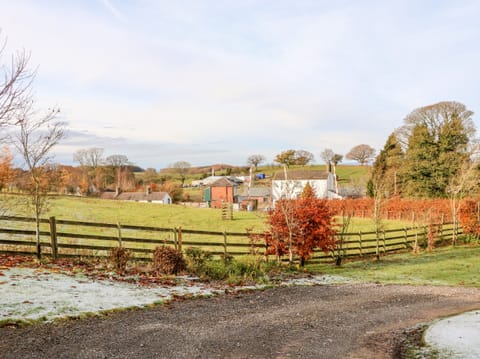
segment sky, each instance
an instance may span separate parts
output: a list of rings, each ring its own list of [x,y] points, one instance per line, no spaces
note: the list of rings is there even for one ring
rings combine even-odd
[[[67,122],[68,136],[55,148],[56,162],[72,164],[75,150],[97,147],[105,148],[105,155],[122,154],[139,166],[160,169],[178,161],[187,161],[194,165],[221,163],[245,166],[248,155],[261,154],[272,164],[276,154],[288,149],[303,149],[313,153],[317,163],[321,163],[320,152],[327,147],[344,156],[353,146],[364,143],[380,150],[391,132],[403,124],[403,120],[413,109],[442,101],[458,101],[474,112],[473,120],[479,129],[480,99],[480,0],[406,0],[400,1],[332,0],[174,0],[0,0],[0,36],[7,39],[7,52],[25,49],[31,53],[30,66],[38,70],[33,86],[38,108],[57,106],[61,109],[61,120]]]

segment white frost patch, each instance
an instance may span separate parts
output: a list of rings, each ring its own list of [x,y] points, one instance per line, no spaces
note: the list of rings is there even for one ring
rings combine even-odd
[[[282,285],[305,285],[303,286],[314,285],[337,284],[350,283],[354,281],[349,278],[344,277],[335,275],[318,275],[316,276],[290,279],[283,282],[282,281]]]
[[[130,284],[105,280],[94,280],[79,276],[73,277],[61,274],[25,268],[12,268],[4,271],[0,278],[0,321],[6,320],[41,319],[49,321],[55,318],[73,316],[77,316],[83,313],[96,312],[118,308],[139,307],[171,299],[173,295],[209,296],[219,291],[204,286],[198,283],[184,286],[169,286],[142,287]]]
[[[425,334],[425,340],[429,345],[438,350],[439,354],[439,358],[450,358],[475,359],[480,358],[480,311],[473,311],[440,320],[428,328]]]
[[[204,284],[196,282],[187,277],[181,278],[185,285],[144,287],[132,284],[106,280],[94,280],[80,275],[72,276],[36,269],[15,267],[2,271],[0,278],[0,321],[42,320],[49,321],[56,318],[74,316],[119,308],[140,307],[172,299],[173,296],[208,296],[225,292],[225,288],[210,288]],[[279,285],[313,285],[343,283],[351,281],[340,276],[320,275],[306,278],[291,279],[284,281]],[[261,289],[266,286],[261,284],[252,286],[228,287],[228,290],[236,291]]]

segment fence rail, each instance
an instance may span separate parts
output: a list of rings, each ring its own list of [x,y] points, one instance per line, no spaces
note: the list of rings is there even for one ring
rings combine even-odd
[[[41,219],[40,224],[41,251],[43,255],[58,257],[80,256],[89,257],[104,257],[109,255],[109,251],[120,243],[132,252],[137,259],[149,259],[155,247],[163,244],[172,245],[181,250],[187,246],[198,247],[215,255],[226,255],[239,256],[254,252],[264,254],[266,244],[249,241],[248,233],[192,230],[179,227],[168,228],[90,222],[57,219],[51,217]],[[426,246],[428,235],[428,228],[423,226],[384,230],[378,233],[370,232],[347,233],[337,235],[336,248],[328,253],[316,250],[309,262],[327,261],[340,257],[358,257],[384,254],[396,251],[409,250],[416,243],[420,246]],[[0,216],[0,253],[36,255],[35,224],[34,218],[11,216]],[[437,225],[435,242],[443,241],[452,236],[453,224]]]

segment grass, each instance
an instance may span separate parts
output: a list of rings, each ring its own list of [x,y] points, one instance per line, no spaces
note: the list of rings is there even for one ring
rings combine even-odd
[[[357,233],[361,231],[364,232],[375,232],[375,226],[373,218],[366,218],[352,217],[347,233]],[[392,229],[400,229],[406,227],[411,227],[412,225],[411,221],[391,220],[381,220],[381,229],[387,230]],[[341,217],[337,217],[338,223],[341,223]]]
[[[157,227],[166,228],[182,227],[183,233],[182,239],[186,247],[204,243],[202,249],[214,252],[223,252],[223,235],[197,234],[184,233],[187,229],[220,232],[229,232],[246,233],[246,228],[252,228],[254,232],[262,232],[266,227],[265,220],[267,215],[263,212],[234,212],[234,220],[221,220],[221,210],[215,209],[186,207],[179,205],[163,205],[151,203],[142,203],[64,196],[52,198],[48,211],[42,217],[54,216],[59,220],[70,220],[114,224]],[[61,224],[57,224],[57,232],[117,237],[118,233],[117,228],[98,228]],[[158,240],[160,244],[163,240],[173,241],[175,237],[173,231],[165,232],[138,231],[122,229],[121,233],[123,238],[131,237]],[[66,244],[106,246],[117,245],[115,243],[101,239],[95,240],[60,236],[59,243]],[[354,218],[348,232],[370,232],[374,230],[372,219]],[[235,243],[248,243],[247,235],[238,237],[228,236],[228,242],[229,246],[228,251],[237,254],[248,253],[249,247],[234,246]],[[397,221],[384,221],[384,229],[408,227],[408,223]],[[136,248],[151,249],[159,244],[135,243],[130,242],[124,245],[128,248]],[[11,222],[8,227],[28,229],[34,230],[34,224],[16,223]],[[89,255],[93,249],[75,249],[78,255]],[[31,216],[24,211],[19,210],[17,214],[21,216]],[[49,231],[48,224],[42,224],[42,230]],[[44,237],[41,241],[48,242],[50,238]],[[18,236],[20,241],[25,236]],[[363,236],[364,240],[371,238]],[[10,239],[15,239],[12,235]]]
[[[215,209],[203,209],[185,207],[177,205],[163,205],[151,203],[121,202],[119,201],[72,197],[58,197],[51,201],[49,210],[46,216],[55,216],[61,219],[110,223],[117,223],[141,226],[150,226],[171,228],[180,226],[185,229],[238,232],[245,232],[245,228],[252,228],[257,231],[264,229],[264,214],[252,212],[234,212],[234,220],[221,220],[221,210]]]
[[[252,212],[242,211],[234,212],[233,220],[221,220],[221,210],[208,208],[195,208],[178,205],[164,205],[152,203],[143,203],[68,196],[60,196],[51,198],[48,210],[42,217],[54,216],[59,219],[105,223],[120,223],[126,225],[149,226],[171,228],[180,226],[184,229],[189,229],[211,231],[244,232],[246,228],[252,228],[255,232],[260,232],[266,229],[266,212]],[[354,217],[351,222],[348,232],[369,232],[374,231],[374,221],[370,218],[360,218]],[[412,225],[409,221],[389,220],[382,220],[383,229],[401,228]],[[22,216],[32,216],[24,210],[18,209],[15,214]]]
[[[377,282],[389,284],[439,285],[480,287],[480,267],[478,263],[480,256],[480,246],[465,246],[437,248],[430,252],[423,252],[417,255],[408,253],[385,256],[379,261],[372,259],[361,261],[346,262],[342,267],[324,264],[315,264],[308,267],[311,271],[339,275],[365,282]]]

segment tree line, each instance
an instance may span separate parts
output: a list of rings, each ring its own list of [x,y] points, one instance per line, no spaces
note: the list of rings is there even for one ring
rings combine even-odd
[[[469,110],[461,103],[451,101],[438,103],[416,109],[406,116],[403,126],[392,132],[373,163],[371,176],[368,187],[368,192],[370,196],[380,195],[387,198],[394,196],[399,196],[407,198],[447,198],[459,191],[471,194],[478,190],[478,141],[475,137],[475,128],[472,118],[473,112]]]
[[[289,149],[281,152],[275,156],[274,161],[275,163],[289,167],[293,165],[304,166],[311,164],[313,162],[315,157],[313,153],[309,151],[300,149],[297,150],[293,149]],[[367,165],[375,156],[376,150],[368,144],[360,144],[353,147],[345,156],[346,159],[352,160],[357,162],[361,165]],[[320,157],[324,162],[326,164],[331,164],[336,165],[343,161],[344,156],[335,152],[332,149],[326,148],[320,153]],[[255,154],[247,157],[247,164],[254,167],[255,169],[261,164],[266,163],[266,157],[260,154]]]

